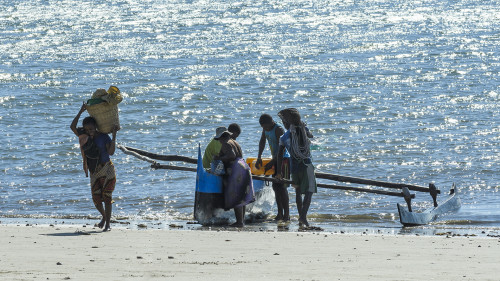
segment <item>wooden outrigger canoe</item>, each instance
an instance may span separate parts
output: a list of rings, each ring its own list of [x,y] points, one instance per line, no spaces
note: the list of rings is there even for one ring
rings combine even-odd
[[[439,216],[444,214],[458,211],[461,206],[458,190],[453,184],[449,197],[438,206],[436,198],[440,192],[433,184],[429,184],[429,188],[417,185],[386,182],[326,173],[316,172],[316,177],[322,179],[368,185],[402,190],[402,192],[396,192],[374,189],[318,183],[318,187],[332,189],[362,192],[392,196],[403,197],[407,203],[408,211],[402,205],[397,204],[400,221],[403,226],[411,226],[424,225],[433,221]],[[202,164],[201,147],[198,148],[198,159],[175,155],[160,155],[118,144],[119,149],[142,160],[152,163],[151,168],[156,169],[165,169],[197,172],[194,206],[194,218],[202,225],[218,223],[219,219],[224,211],[224,203],[222,177],[206,172]],[[270,177],[252,175],[256,202],[249,204],[247,210],[256,207],[261,213],[257,215],[265,216],[273,204],[273,198],[264,198],[266,182],[279,182],[291,184],[290,180],[280,180]],[[434,207],[421,212],[413,212],[411,206],[411,199],[416,196],[408,190],[430,193],[434,202]],[[154,160],[171,161],[180,161],[193,164],[197,164],[197,168],[169,165],[161,165]],[[227,221],[227,216],[222,216],[223,220]]]
[[[440,216],[449,213],[455,212],[459,210],[461,206],[461,201],[459,195],[458,189],[454,184],[450,190],[450,193],[447,199],[439,204],[436,201],[435,196],[431,191],[431,194],[434,200],[434,206],[422,212],[412,212],[410,201],[407,201],[408,205],[408,209],[398,203],[397,206],[399,214],[401,224],[406,227],[409,226],[413,226],[426,225],[435,220]],[[435,189],[434,185],[430,184],[430,189]],[[406,193],[405,189],[403,192]]]

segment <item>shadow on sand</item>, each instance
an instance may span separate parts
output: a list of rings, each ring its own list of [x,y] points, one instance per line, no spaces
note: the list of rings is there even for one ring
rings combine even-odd
[[[100,233],[103,231],[82,231],[78,230],[74,232],[50,233],[48,234],[42,234],[40,235],[51,236],[61,237],[76,236],[88,235]]]

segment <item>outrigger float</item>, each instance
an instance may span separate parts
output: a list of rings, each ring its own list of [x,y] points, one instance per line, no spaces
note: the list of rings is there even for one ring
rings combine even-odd
[[[406,227],[424,225],[428,224],[442,215],[456,212],[460,209],[461,205],[457,187],[453,185],[447,198],[439,205],[437,201],[437,195],[441,193],[433,183],[429,184],[429,188],[416,185],[395,183],[338,175],[328,173],[316,172],[316,178],[343,182],[368,185],[402,190],[398,192],[394,192],[376,189],[318,183],[317,186],[321,188],[344,190],[378,194],[399,197],[403,197],[406,202],[406,208],[398,203],[397,206],[401,224]],[[161,155],[130,147],[119,145],[117,147],[125,153],[151,163],[152,169],[164,169],[197,172],[194,205],[194,217],[201,225],[217,224],[218,218],[223,211],[224,200],[223,193],[222,177],[208,172],[202,166],[201,147],[198,147],[198,159],[175,155]],[[256,201],[248,206],[250,210],[254,207],[259,211],[263,211],[262,204],[273,204],[260,199],[264,197],[266,183],[281,181],[271,177],[252,175],[255,193]],[[434,207],[421,212],[413,212],[411,202],[415,195],[409,190],[430,193]],[[197,168],[160,164],[155,160],[168,161],[178,161],[197,165]],[[282,180],[281,182],[291,184],[290,180]],[[262,212],[258,215],[265,216]]]
[[[411,197],[408,201],[406,196],[408,211],[403,206],[398,203],[397,206],[401,224],[404,226],[414,226],[425,225],[435,220],[440,216],[449,213],[453,213],[458,211],[461,207],[461,201],[458,195],[458,188],[453,184],[452,188],[450,189],[450,193],[447,199],[440,204],[437,203],[437,190],[434,184],[430,184],[429,187],[434,206],[422,212],[413,212],[411,205]],[[403,189],[404,195],[409,193],[408,189]]]

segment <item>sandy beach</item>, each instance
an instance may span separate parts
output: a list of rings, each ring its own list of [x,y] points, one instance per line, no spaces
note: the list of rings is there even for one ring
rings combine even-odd
[[[319,232],[266,232],[220,231],[152,230],[132,230],[116,228],[107,233],[91,227],[63,226],[25,226],[3,225],[0,229],[0,280],[168,280],[383,280],[498,280],[498,266],[500,259],[500,238],[386,235],[338,234]]]

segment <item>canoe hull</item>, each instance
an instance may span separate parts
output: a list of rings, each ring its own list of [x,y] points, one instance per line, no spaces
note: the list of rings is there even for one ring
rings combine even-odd
[[[413,226],[426,225],[435,220],[440,216],[450,213],[456,212],[460,209],[461,205],[461,201],[458,193],[458,189],[455,187],[450,195],[446,200],[436,207],[430,208],[422,212],[409,212],[407,208],[399,204],[397,204],[400,220],[401,224],[406,227]]]

